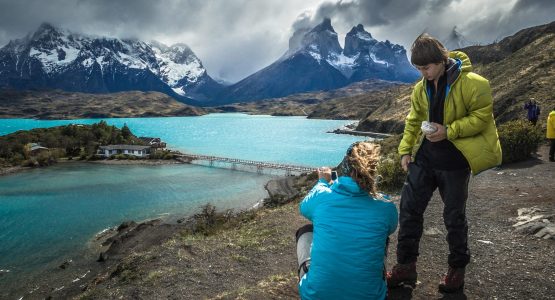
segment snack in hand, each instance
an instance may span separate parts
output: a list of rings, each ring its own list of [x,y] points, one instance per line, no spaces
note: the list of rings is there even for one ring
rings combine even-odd
[[[421,125],[421,129],[423,133],[427,135],[430,134],[431,134],[437,131],[437,127],[436,127],[429,122],[427,121],[423,121]]]

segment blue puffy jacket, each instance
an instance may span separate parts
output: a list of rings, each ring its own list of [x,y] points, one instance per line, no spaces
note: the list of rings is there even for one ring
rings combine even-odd
[[[387,237],[396,230],[398,219],[397,209],[393,203],[372,198],[350,177],[342,176],[331,186],[322,179],[318,182],[300,204],[300,213],[313,223],[314,231],[309,272],[305,274],[299,283],[299,290],[302,299],[385,299],[387,288],[383,276]]]

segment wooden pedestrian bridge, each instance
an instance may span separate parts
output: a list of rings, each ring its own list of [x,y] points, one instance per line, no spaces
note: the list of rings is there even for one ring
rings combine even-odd
[[[243,171],[250,171],[254,169],[261,174],[265,169],[284,170],[286,175],[291,175],[294,173],[314,172],[317,168],[305,166],[286,164],[258,161],[214,156],[181,153],[177,155],[177,159],[186,163],[191,163],[194,161],[204,161],[208,162],[209,166],[214,166],[214,162],[220,162],[230,166],[231,170],[237,170],[237,166],[241,165],[253,168],[252,169],[248,168]]]

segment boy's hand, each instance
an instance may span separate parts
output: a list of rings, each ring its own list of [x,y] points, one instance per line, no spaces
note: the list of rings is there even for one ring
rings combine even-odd
[[[401,159],[401,165],[404,171],[407,172],[408,172],[408,166],[411,161],[411,155],[406,154],[408,155],[403,155]]]
[[[440,124],[431,122],[433,123],[430,123],[438,129],[433,133],[425,136],[431,142],[438,142],[443,140],[447,138],[447,132],[445,126],[444,126]]]

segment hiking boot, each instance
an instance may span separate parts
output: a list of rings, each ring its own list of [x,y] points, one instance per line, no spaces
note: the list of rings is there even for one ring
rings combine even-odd
[[[415,285],[417,279],[416,264],[415,262],[407,264],[396,264],[392,269],[392,270],[386,273],[387,286],[391,288],[401,286],[399,285],[406,284]]]
[[[452,293],[461,290],[464,286],[465,268],[457,268],[449,267],[447,274],[444,276],[439,285],[439,291],[446,293]]]

